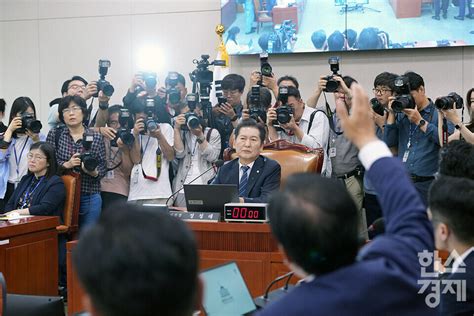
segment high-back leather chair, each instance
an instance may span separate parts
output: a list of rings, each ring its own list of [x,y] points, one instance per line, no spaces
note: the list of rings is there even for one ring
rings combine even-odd
[[[262,155],[277,161],[281,167],[281,186],[283,186],[286,182],[287,177],[295,173],[321,173],[323,163],[324,155],[323,149],[320,148],[316,149],[310,148],[306,146],[289,142],[285,140],[278,140],[265,145]]]
[[[80,178],[80,174],[76,173],[69,173],[61,177],[65,185],[66,195],[63,212],[63,219],[64,223],[56,227],[57,232],[60,234],[67,234],[67,239],[72,241],[76,237],[78,230],[80,199],[81,183]]]
[[[270,12],[266,10],[266,1],[264,0],[261,3],[260,0],[254,0],[254,7],[255,19],[257,23],[257,33],[259,33],[260,29],[263,25],[263,23],[272,23],[272,27],[273,25],[273,19]]]

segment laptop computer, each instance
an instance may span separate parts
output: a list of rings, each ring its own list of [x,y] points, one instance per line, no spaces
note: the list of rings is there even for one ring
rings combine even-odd
[[[184,189],[187,211],[190,212],[216,212],[223,213],[224,205],[231,202],[239,202],[237,185],[228,184],[210,185],[204,184],[206,185],[184,185]]]
[[[207,315],[211,316],[216,315],[249,315],[256,310],[256,307],[239,269],[236,262],[231,262],[205,270],[200,274],[204,284],[204,289],[203,308]]]

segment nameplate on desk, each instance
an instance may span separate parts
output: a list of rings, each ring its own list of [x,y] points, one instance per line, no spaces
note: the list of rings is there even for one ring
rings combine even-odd
[[[207,222],[219,222],[220,220],[220,213],[214,212],[194,212],[174,211],[170,211],[169,213],[171,216],[179,218],[186,221]]]

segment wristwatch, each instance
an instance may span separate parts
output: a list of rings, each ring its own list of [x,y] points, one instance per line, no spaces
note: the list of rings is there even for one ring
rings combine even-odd
[[[425,125],[426,123],[426,121],[422,119],[421,119],[418,125],[418,127],[421,127]]]
[[[204,142],[205,138],[203,135],[202,137],[199,137],[195,140],[200,144],[202,144]]]
[[[460,124],[456,124],[455,127],[455,128],[459,130],[460,128],[461,130],[461,126],[464,124],[462,123],[458,123]]]

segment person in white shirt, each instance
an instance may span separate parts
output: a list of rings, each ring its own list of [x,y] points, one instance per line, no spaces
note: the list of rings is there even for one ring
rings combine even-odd
[[[277,119],[277,108],[270,108],[267,113],[267,124],[270,141],[281,139],[285,139],[291,142],[304,145],[311,148],[322,148],[324,152],[324,160],[321,172],[322,175],[329,177],[332,171],[331,162],[327,155],[327,151],[329,136],[329,122],[325,113],[306,106],[302,99],[298,88],[291,87],[286,87],[288,96],[283,98],[283,105],[287,105],[292,108],[293,114],[289,122],[285,124],[280,124],[280,130],[277,130],[273,124]],[[280,95],[278,100],[282,100],[282,95]]]
[[[130,152],[130,156],[134,165],[131,172],[129,197],[128,195],[128,201],[138,204],[164,204],[168,197],[172,194],[169,176],[169,163],[174,159],[173,138],[173,129],[169,123],[157,123],[156,113],[149,113],[145,114],[145,108],[140,108],[135,114],[135,124],[132,132],[136,140]]]

